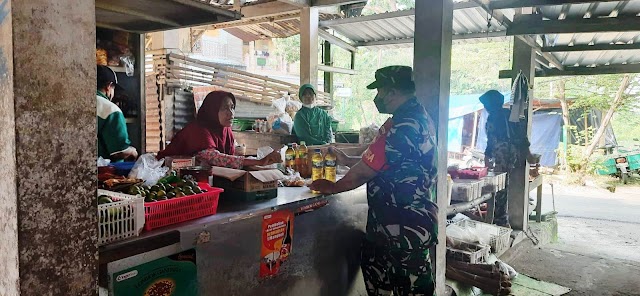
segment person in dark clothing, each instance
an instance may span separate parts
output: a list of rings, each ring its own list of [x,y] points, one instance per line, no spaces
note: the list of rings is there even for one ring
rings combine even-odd
[[[504,100],[504,96],[499,92],[495,90],[490,90],[481,96],[479,99],[484,106],[489,115],[486,123],[487,145],[485,151],[485,165],[497,172],[503,172],[507,173],[507,180],[519,162],[525,161],[527,156],[530,155],[529,148],[530,144],[527,137],[525,130],[519,123],[514,123],[509,121],[510,110],[503,108]],[[495,205],[494,223],[497,225],[510,228],[508,212],[508,197],[507,199],[508,188],[507,187],[497,193],[495,199],[496,207]]]

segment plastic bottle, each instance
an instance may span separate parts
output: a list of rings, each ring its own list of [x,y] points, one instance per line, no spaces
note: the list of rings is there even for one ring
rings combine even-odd
[[[309,178],[311,174],[310,169],[308,163],[308,148],[306,145],[305,141],[301,141],[299,146],[298,146],[296,158],[296,163],[297,169],[301,176],[301,177],[305,178]]]
[[[324,171],[324,158],[320,149],[315,149],[314,155],[312,157],[312,173],[311,175],[312,181],[323,179]],[[320,192],[314,191],[312,192],[316,193]]]
[[[285,153],[285,167],[288,169],[296,170],[295,161],[295,151],[292,144],[287,144],[288,147]]]
[[[332,182],[336,182],[336,158],[335,154],[330,151],[332,150],[330,150],[325,154],[324,159],[324,179],[328,180]]]

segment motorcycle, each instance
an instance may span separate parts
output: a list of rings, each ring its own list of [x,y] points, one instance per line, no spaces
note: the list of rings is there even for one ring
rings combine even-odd
[[[605,159],[601,162],[599,167],[596,172],[600,175],[609,175],[618,177],[622,182],[623,184],[627,184],[632,173],[640,173],[640,145],[635,144],[635,149],[628,149],[622,146],[615,147],[609,146],[604,147],[605,151]],[[634,141],[638,141],[638,139],[634,139]],[[614,148],[616,148],[614,152]]]

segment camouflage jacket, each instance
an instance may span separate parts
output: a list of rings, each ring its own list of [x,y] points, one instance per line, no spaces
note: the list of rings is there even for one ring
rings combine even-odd
[[[401,106],[381,128],[377,137],[363,155],[363,161],[379,174],[367,183],[368,202],[369,206],[367,226],[367,239],[379,246],[397,249],[426,249],[437,242],[437,207],[435,203],[436,153],[435,126],[423,106],[418,103],[417,99],[413,98]]]

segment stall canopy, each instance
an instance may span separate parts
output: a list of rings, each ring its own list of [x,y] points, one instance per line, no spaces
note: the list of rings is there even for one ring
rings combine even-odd
[[[156,0],[152,1],[144,0],[96,0],[95,4],[96,8],[96,23],[98,27],[130,32],[139,33],[158,31],[217,23],[232,21],[240,18],[240,13],[235,11],[225,9],[207,2],[192,0]]]
[[[640,16],[640,1],[591,1],[559,0],[555,1],[539,0],[472,0],[472,1],[454,1],[453,40],[469,42],[489,38],[504,38],[511,36],[521,39],[532,47],[536,53],[536,77],[628,73],[640,72]],[[415,19],[415,10],[408,10],[374,15],[321,21],[320,27],[357,46],[368,47],[390,47],[413,46]],[[529,8],[528,13],[514,20],[516,9]],[[512,78],[511,70],[502,70],[500,78]]]

